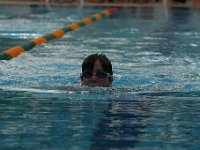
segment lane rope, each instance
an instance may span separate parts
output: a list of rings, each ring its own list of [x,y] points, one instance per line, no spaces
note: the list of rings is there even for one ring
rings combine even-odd
[[[88,18],[84,18],[81,22],[77,23],[73,23],[66,26],[60,29],[57,29],[53,31],[50,33],[38,38],[25,42],[24,44],[15,46],[0,53],[0,60],[9,60],[18,56],[22,53],[30,50],[37,46],[39,46],[44,43],[46,43],[50,41],[55,39],[59,39],[63,37],[67,32],[74,31],[82,27],[90,24],[96,21],[100,20],[104,17],[111,15],[113,13],[118,11],[120,9],[116,8],[110,8],[106,10],[105,10],[100,13],[95,14]]]

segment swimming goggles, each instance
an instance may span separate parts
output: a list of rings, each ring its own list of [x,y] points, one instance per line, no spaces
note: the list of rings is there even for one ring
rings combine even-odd
[[[104,79],[108,77],[111,77],[112,75],[104,71],[98,71],[94,72],[88,71],[84,71],[86,72],[82,72],[81,75],[82,77],[86,78],[90,78],[94,75],[99,78]]]

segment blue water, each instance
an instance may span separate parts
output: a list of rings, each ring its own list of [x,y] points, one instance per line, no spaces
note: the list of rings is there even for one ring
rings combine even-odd
[[[200,30],[199,21],[200,11],[189,9],[139,8],[125,8],[109,17],[73,32],[67,33],[62,39],[53,41],[31,50],[12,60],[0,62],[0,149],[93,149],[189,149],[193,150],[200,149],[200,53]],[[90,16],[94,13],[98,13],[107,8],[76,8],[54,7],[0,6],[0,52],[31,39],[42,36],[64,26]],[[82,60],[91,53],[105,53],[113,64],[114,77],[113,88],[95,88],[78,86]]]

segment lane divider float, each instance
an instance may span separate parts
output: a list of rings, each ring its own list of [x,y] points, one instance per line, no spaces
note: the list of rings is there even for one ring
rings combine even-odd
[[[63,37],[67,32],[73,31],[79,29],[79,28],[90,24],[96,21],[101,19],[106,16],[108,16],[115,12],[119,10],[118,8],[110,8],[106,10],[105,10],[98,14],[95,14],[88,18],[84,18],[81,22],[77,23],[73,23],[66,26],[64,28],[58,29],[55,30],[50,33],[38,38],[34,39],[31,40],[26,42],[22,45],[19,45],[6,50],[1,53],[0,54],[0,60],[9,60],[18,56],[22,53],[26,51],[28,51],[32,49],[37,46],[40,46],[41,44],[46,43],[50,41],[55,39],[59,39]]]

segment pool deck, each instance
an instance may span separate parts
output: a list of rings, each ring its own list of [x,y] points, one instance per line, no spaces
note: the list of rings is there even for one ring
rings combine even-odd
[[[143,4],[133,3],[90,3],[86,2],[88,3],[84,3],[84,7],[171,7],[186,8],[200,8],[200,5],[199,7],[195,7],[195,5],[194,4],[190,2],[184,3],[175,3],[168,6],[164,6],[164,4],[162,3],[147,3]],[[58,6],[64,6],[68,7],[79,6],[80,4],[76,2],[52,2],[48,3],[48,4],[43,1],[39,0],[35,0],[33,1],[29,0],[25,1],[9,0],[10,1],[4,0],[0,0],[0,5],[41,5]]]

